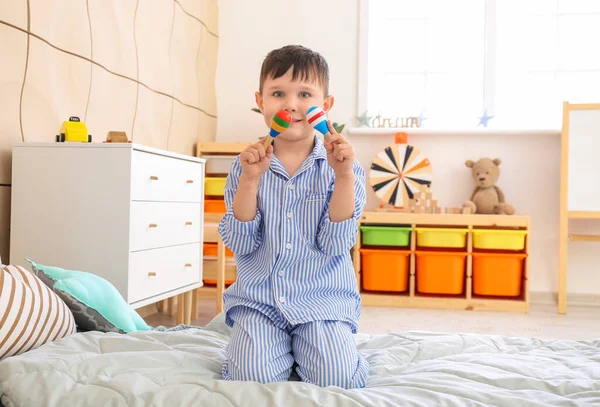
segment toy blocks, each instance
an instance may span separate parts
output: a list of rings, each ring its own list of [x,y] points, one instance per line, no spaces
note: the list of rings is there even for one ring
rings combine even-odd
[[[410,199],[408,205],[402,208],[397,208],[401,211],[399,212],[410,213],[443,214],[441,213],[450,214],[471,214],[471,208],[453,207],[449,207],[443,208],[438,205],[438,201],[434,199],[431,191],[428,185],[421,185],[419,191],[414,194],[412,199]]]

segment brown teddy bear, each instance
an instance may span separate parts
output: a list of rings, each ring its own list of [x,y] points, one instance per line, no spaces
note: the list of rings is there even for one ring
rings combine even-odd
[[[505,202],[504,192],[496,185],[500,175],[500,171],[499,166],[502,161],[498,158],[493,160],[488,158],[483,158],[476,162],[469,160],[465,161],[466,166],[472,169],[472,176],[477,185],[472,195],[470,200],[464,202],[463,207],[470,208],[472,213],[479,214],[502,214],[511,215],[515,213],[515,208],[510,204]]]

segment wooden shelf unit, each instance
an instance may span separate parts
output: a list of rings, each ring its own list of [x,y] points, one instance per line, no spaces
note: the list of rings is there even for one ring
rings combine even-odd
[[[383,211],[364,212],[359,223],[359,231],[352,255],[356,277],[364,306],[374,306],[420,308],[525,312],[529,312],[529,266],[530,216],[522,216],[459,214],[424,214],[404,213]],[[521,293],[519,297],[508,297],[478,296],[473,294],[473,252],[494,253],[494,250],[473,249],[473,229],[507,229],[526,230],[524,249],[518,253],[525,254]],[[464,293],[460,295],[451,295],[419,294],[416,285],[416,266],[417,236],[415,227],[442,227],[467,228],[466,248],[460,252],[466,252],[466,272]],[[401,293],[389,293],[366,291],[362,289],[361,250],[362,248],[360,225],[404,226],[411,227],[409,247],[377,247],[383,250],[410,250],[408,291]],[[458,251],[444,248],[435,249],[427,247],[422,251]]]
[[[204,243],[217,243],[217,256],[204,256],[203,267],[203,278],[205,285],[195,290],[192,307],[192,319],[196,318],[198,314],[197,304],[199,298],[215,298],[217,314],[223,310],[223,294],[226,287],[226,281],[235,280],[237,271],[233,258],[226,254],[226,249],[218,233],[218,226],[224,213],[204,212]],[[231,159],[238,155],[251,143],[247,142],[198,142],[195,156],[206,159],[209,164],[211,158],[227,158]],[[205,177],[225,177],[229,171],[224,169],[216,171],[211,170],[211,166],[207,164]],[[207,284],[206,280],[216,280],[216,286]],[[212,198],[205,196],[205,201]]]

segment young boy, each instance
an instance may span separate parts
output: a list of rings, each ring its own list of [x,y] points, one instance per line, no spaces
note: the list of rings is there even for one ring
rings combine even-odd
[[[361,302],[350,254],[357,232],[357,223],[366,201],[364,170],[354,158],[353,147],[328,123],[331,135],[322,142],[306,119],[306,111],[315,104],[328,113],[335,102],[328,89],[329,75],[328,66],[322,55],[300,46],[287,46],[269,53],[263,62],[256,102],[268,127],[274,114],[283,108],[291,114],[293,122],[265,151],[262,140],[249,146],[234,160],[224,191],[227,210],[219,226],[219,232],[226,246],[234,252],[237,266],[237,280],[224,293],[226,321],[231,328],[231,340],[226,351],[227,359],[223,365],[223,378],[229,380],[250,380],[264,383],[289,380],[294,361],[301,380],[321,386],[331,385],[346,388],[365,387],[369,364],[357,351],[354,339],[361,310]]]

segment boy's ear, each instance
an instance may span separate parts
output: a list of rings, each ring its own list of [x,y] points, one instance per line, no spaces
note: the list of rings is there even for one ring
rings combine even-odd
[[[326,113],[329,113],[334,104],[334,96],[330,95],[326,97],[324,102],[324,106],[323,108]]]
[[[256,103],[262,114],[263,111],[263,100],[262,96],[260,92],[255,92],[255,97]]]

